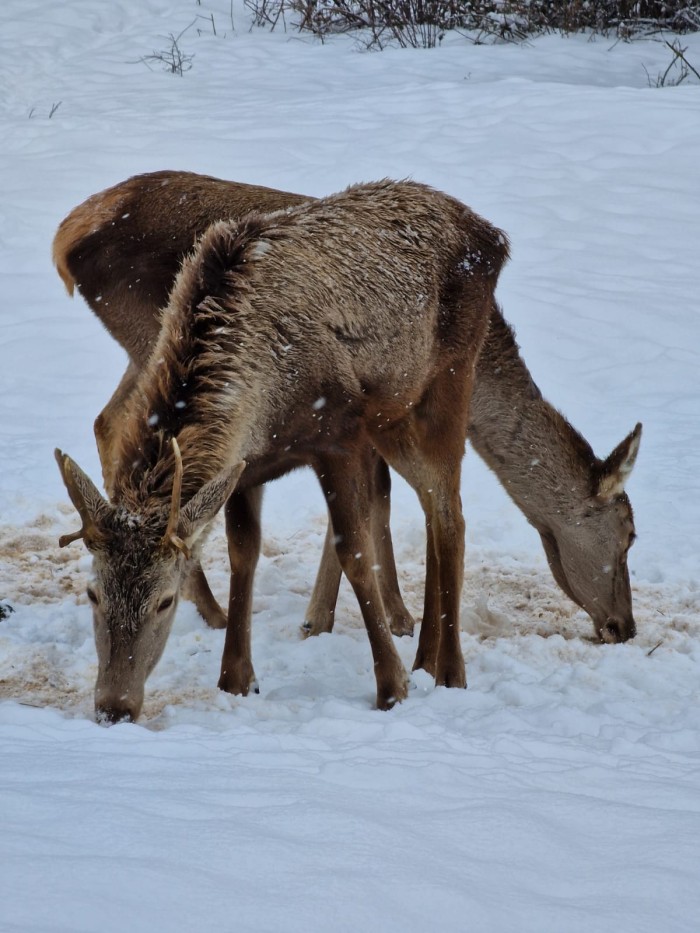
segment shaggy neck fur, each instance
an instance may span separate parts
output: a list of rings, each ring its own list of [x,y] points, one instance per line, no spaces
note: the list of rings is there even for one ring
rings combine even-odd
[[[249,308],[250,275],[257,237],[263,228],[263,216],[253,215],[233,230],[225,223],[216,224],[205,233],[193,253],[184,261],[163,316],[159,339],[127,407],[114,486],[114,500],[133,508],[155,500],[161,505],[171,499],[174,464],[171,439],[177,437],[183,460],[182,504],[233,460],[245,439],[247,428],[244,415],[243,399],[259,380],[260,367],[255,365],[255,355],[246,351],[246,329],[236,325]],[[231,429],[240,420],[239,431]]]

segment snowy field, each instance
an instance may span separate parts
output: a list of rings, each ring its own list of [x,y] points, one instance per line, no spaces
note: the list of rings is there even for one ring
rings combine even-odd
[[[361,54],[347,36],[323,45],[282,32],[249,31],[246,11],[226,0],[4,1],[0,18],[0,282],[0,596],[16,610],[0,623],[0,932],[11,933],[234,931],[262,933],[325,931],[628,933],[696,931],[700,920],[700,375],[700,86],[649,87],[671,58],[661,43],[547,37],[523,46],[476,46],[454,35],[437,50]],[[437,689],[421,671],[408,700],[387,714],[373,710],[374,679],[368,642],[352,592],[343,585],[335,633],[304,641],[298,634],[321,550],[325,521],[321,496],[309,472],[273,483],[265,498],[263,554],[256,579],[253,652],[261,695],[237,699],[215,689],[224,634],[207,629],[190,603],[181,604],[165,655],[149,681],[139,724],[96,725],[91,701],[97,661],[85,588],[90,560],[80,542],[59,551],[56,538],[77,526],[51,452],[60,445],[97,480],[100,473],[91,424],[122,374],[126,359],[79,298],[69,299],[49,259],[58,221],[86,196],[139,171],[186,169],[320,196],[356,181],[409,176],[455,194],[511,235],[514,255],[499,284],[499,298],[537,383],[604,457],[639,420],[645,424],[640,455],[629,486],[639,538],[630,556],[638,636],[623,646],[596,645],[591,622],[554,585],[535,534],[472,451],[462,471],[468,543],[462,625],[469,690]],[[395,483],[394,532],[402,588],[411,611],[421,613],[424,525],[413,493]],[[217,35],[203,18],[179,42],[194,64],[182,78],[138,62],[196,19],[213,13]],[[218,525],[207,551],[207,567],[219,598],[226,594],[225,545]],[[682,38],[690,62],[700,64],[700,35]],[[410,669],[416,640],[402,639],[397,648]]]

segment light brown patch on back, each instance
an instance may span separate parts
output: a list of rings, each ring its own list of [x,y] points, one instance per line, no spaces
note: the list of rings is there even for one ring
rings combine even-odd
[[[73,295],[76,283],[74,276],[70,270],[68,258],[73,250],[87,237],[111,221],[124,206],[127,197],[130,193],[130,189],[124,182],[91,196],[71,211],[61,223],[53,240],[52,253],[53,261],[69,295]]]

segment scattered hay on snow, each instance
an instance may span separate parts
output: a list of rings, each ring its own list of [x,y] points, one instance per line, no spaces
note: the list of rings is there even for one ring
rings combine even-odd
[[[71,530],[75,518],[69,506],[56,510],[57,519],[42,515],[23,526],[4,527],[0,547],[0,591],[16,610],[0,622],[0,697],[31,705],[56,707],[77,716],[91,716],[96,662],[90,613],[85,592],[91,562],[82,544],[58,548],[58,535]],[[591,620],[558,590],[543,559],[536,564],[470,547],[462,603],[462,625],[469,664],[491,644],[502,644],[507,654],[536,656],[538,639],[560,636],[556,655],[561,663],[594,663],[604,647],[596,644]],[[269,536],[265,538],[256,588],[254,632],[264,635],[269,667],[280,668],[276,652],[299,653],[323,667],[327,652],[307,646],[290,649],[301,621],[304,601],[309,598],[325,529],[322,523],[294,536],[293,542]],[[170,706],[198,706],[205,709],[229,708],[236,700],[219,694],[216,685],[223,634],[206,629],[190,604],[182,604],[163,660],[148,682],[144,718],[152,722]],[[633,644],[657,658],[665,652],[694,653],[700,631],[695,595],[690,588],[638,584],[634,588],[638,635]],[[398,555],[400,584],[409,608],[418,619],[422,610],[424,558],[418,547],[419,535],[412,545],[403,544]],[[363,665],[367,654],[361,617],[348,584],[342,584],[335,627],[346,651],[358,651]],[[227,589],[226,551],[222,526],[218,522],[207,545],[204,563],[215,593],[223,600]],[[404,663],[410,666],[417,639],[401,639],[399,646]],[[323,679],[324,670],[313,669]]]

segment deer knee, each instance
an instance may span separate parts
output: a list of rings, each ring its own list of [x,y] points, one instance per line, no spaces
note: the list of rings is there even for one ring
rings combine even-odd
[[[364,541],[352,540],[337,534],[335,542],[336,553],[341,567],[350,582],[361,579],[366,579],[375,564],[370,540]]]

